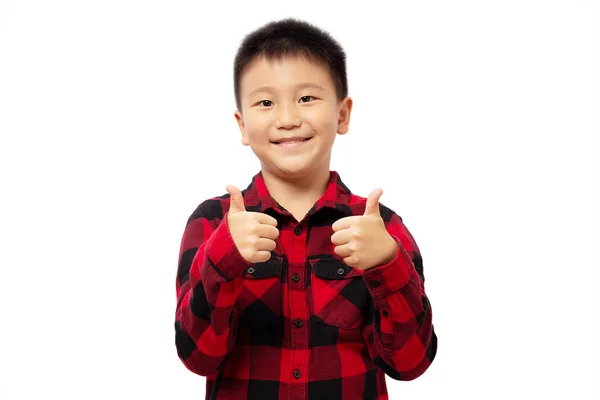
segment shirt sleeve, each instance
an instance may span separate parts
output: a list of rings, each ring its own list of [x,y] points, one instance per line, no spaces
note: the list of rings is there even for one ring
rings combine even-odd
[[[181,242],[176,283],[176,294],[177,298],[175,326],[175,340],[178,356],[187,368],[198,375],[207,376],[217,373],[235,345],[237,333],[238,321],[234,306],[243,285],[243,270],[251,264],[241,256],[230,234],[226,213],[219,224],[206,214],[201,204],[189,218]]]
[[[364,327],[363,332],[372,359],[387,375],[396,380],[406,381],[415,379],[424,373],[433,361],[437,351],[437,339],[432,322],[432,309],[424,288],[423,264],[420,251],[413,237],[396,213],[392,213],[390,220],[386,225],[388,232],[394,239],[398,245],[395,258],[387,264],[374,267],[365,271],[363,276],[373,300],[372,317],[371,322]]]

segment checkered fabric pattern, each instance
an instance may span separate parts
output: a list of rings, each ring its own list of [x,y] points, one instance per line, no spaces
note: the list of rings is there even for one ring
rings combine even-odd
[[[269,214],[277,220],[280,234],[270,260],[252,264],[242,258],[230,234],[227,221],[230,199],[229,194],[209,199],[201,203],[188,219],[181,242],[176,283],[175,340],[178,356],[189,370],[206,378],[206,399],[226,400],[249,399],[266,400],[292,399],[363,400],[388,399],[385,376],[398,380],[412,380],[426,372],[436,355],[437,341],[432,322],[432,308],[425,293],[422,257],[414,238],[394,211],[379,203],[381,215],[390,234],[399,245],[395,258],[389,263],[363,271],[348,266],[334,253],[331,241],[333,223],[343,217],[364,214],[366,199],[351,193],[336,171],[330,171],[330,179],[325,192],[300,223],[269,195],[261,171],[254,176],[251,183],[242,193],[246,210]]]

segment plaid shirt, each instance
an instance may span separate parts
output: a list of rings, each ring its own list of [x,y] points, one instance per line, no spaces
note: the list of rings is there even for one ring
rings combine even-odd
[[[432,322],[432,309],[425,293],[422,259],[416,242],[397,214],[380,203],[380,212],[389,233],[399,244],[395,259],[389,263],[363,271],[347,266],[333,250],[331,224],[343,217],[364,214],[366,199],[351,193],[336,171],[330,171],[330,179],[325,192],[300,223],[270,196],[260,172],[253,177],[252,182],[242,193],[246,210],[269,214],[278,221],[279,236],[269,261],[251,264],[242,258],[230,235],[227,220],[230,199],[228,194],[203,201],[189,217],[181,242],[176,283],[177,302],[175,328],[175,339],[178,356],[190,371],[206,377],[206,400],[252,399],[269,400],[281,399],[374,400],[388,399],[385,375],[397,380],[412,380],[424,373],[436,355],[437,341]]]

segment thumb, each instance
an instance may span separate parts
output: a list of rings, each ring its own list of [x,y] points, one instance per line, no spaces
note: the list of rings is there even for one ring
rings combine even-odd
[[[383,189],[374,189],[368,197],[366,202],[365,211],[364,215],[371,215],[381,217],[379,206],[379,199],[383,193]]]
[[[232,185],[227,185],[226,189],[230,195],[230,207],[229,212],[232,213],[245,211],[245,207],[242,194],[240,190],[236,187]]]

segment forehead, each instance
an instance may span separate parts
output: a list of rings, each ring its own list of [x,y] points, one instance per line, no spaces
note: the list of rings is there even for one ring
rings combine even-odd
[[[267,86],[276,91],[282,91],[293,90],[298,84],[315,83],[327,90],[335,90],[331,77],[327,68],[324,64],[301,56],[290,56],[279,59],[273,59],[269,60],[265,57],[259,57],[249,63],[240,80],[241,90],[241,95],[246,96],[258,88]]]

